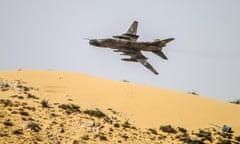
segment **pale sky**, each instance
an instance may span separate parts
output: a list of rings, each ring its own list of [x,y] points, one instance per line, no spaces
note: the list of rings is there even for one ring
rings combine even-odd
[[[104,78],[118,80],[127,80],[131,82],[185,92],[193,91],[207,97],[227,101],[234,100],[240,97],[240,18],[240,0],[234,0],[135,0],[52,0],[0,0],[0,70],[32,69],[35,70],[54,70],[78,72]],[[163,49],[164,53],[168,56],[169,60],[165,61],[153,54],[145,52],[144,53],[149,59],[149,61],[159,73],[159,75],[155,75],[138,63],[130,63],[119,60],[123,57],[109,49],[103,49],[91,46],[88,43],[84,38],[106,38],[126,32],[129,27],[134,20],[139,21],[138,33],[140,36],[140,41],[151,41],[154,39],[163,39],[171,37],[176,38]]]

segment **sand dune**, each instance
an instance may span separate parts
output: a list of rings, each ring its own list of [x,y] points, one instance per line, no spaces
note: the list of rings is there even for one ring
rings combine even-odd
[[[221,126],[226,125],[231,126],[235,136],[240,135],[240,106],[200,96],[153,87],[126,82],[109,80],[99,78],[78,73],[51,71],[4,71],[0,72],[0,77],[1,83],[10,83],[10,90],[2,91],[0,93],[2,98],[7,99],[14,100],[13,95],[27,95],[24,92],[14,89],[18,84],[17,80],[22,83],[31,87],[31,94],[39,98],[36,100],[30,100],[24,97],[22,100],[28,102],[32,106],[40,107],[41,100],[47,100],[52,106],[57,108],[57,104],[66,104],[73,103],[86,110],[89,109],[94,110],[99,109],[105,113],[112,113],[108,110],[113,110],[117,112],[117,116],[120,122],[121,123],[128,122],[138,129],[142,129],[138,131],[131,130],[140,135],[140,131],[149,128],[158,130],[160,126],[169,125],[176,127],[183,127],[190,131],[212,127],[217,131],[221,131]],[[149,143],[140,139],[135,143]],[[161,139],[157,141],[161,144]],[[18,125],[22,125],[20,121]],[[117,139],[114,143],[118,143]],[[55,120],[60,122],[60,119]],[[4,109],[2,105],[1,109]],[[76,140],[78,138],[74,136]]]

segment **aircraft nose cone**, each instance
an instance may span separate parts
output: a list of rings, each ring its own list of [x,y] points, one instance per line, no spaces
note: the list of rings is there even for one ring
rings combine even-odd
[[[89,43],[92,45],[96,45],[97,44],[97,40],[96,39],[93,39],[89,40]]]

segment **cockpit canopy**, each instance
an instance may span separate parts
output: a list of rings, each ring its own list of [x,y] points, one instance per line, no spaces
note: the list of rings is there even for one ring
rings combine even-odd
[[[92,45],[94,45],[98,43],[98,40],[96,39],[93,39],[89,40],[89,43]]]

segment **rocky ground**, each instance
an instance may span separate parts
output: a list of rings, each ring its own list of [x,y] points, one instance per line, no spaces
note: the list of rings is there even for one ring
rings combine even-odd
[[[157,128],[139,128],[133,125],[130,120],[122,116],[121,112],[118,112],[110,108],[106,109],[97,109],[97,105],[95,109],[83,108],[69,97],[67,103],[62,103],[51,101],[42,97],[39,88],[32,87],[27,83],[21,80],[10,81],[5,79],[0,79],[0,144],[7,144],[11,143],[16,144],[36,144],[40,143],[55,144],[76,144],[117,143],[144,143],[148,144],[173,143],[200,144],[210,143],[227,144],[233,143],[238,144],[240,143],[240,136],[235,136],[233,131],[227,132],[223,132],[221,128],[215,127],[198,129],[193,131],[182,127],[167,125],[162,125]]]

